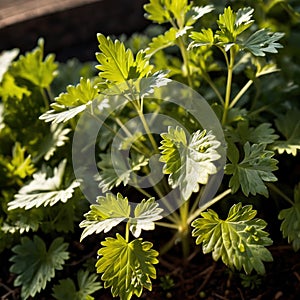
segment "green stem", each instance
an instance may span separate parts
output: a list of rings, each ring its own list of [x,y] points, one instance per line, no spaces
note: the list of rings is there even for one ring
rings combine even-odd
[[[173,224],[165,222],[155,222],[155,226],[156,225],[163,227],[170,228],[170,229],[174,229],[178,230],[178,226],[177,224]]]
[[[128,244],[129,240],[129,234],[130,230],[129,229],[130,224],[128,221],[126,224],[125,239]]]
[[[202,69],[203,73],[203,77],[213,90],[221,103],[222,104],[224,105],[224,100],[218,89],[211,79],[209,75],[210,74],[208,74],[204,71]]]
[[[184,64],[185,69],[186,67],[187,75],[188,85],[192,88],[193,88],[193,84],[191,74],[189,63],[188,53],[186,48],[184,44],[183,37],[181,36],[178,38],[179,46],[183,60]]]
[[[244,94],[249,88],[252,85],[253,81],[254,80],[249,80],[239,92],[234,98],[231,102],[229,106],[229,108],[233,108],[235,105]]]
[[[190,224],[195,218],[199,216],[199,214],[215,203],[219,201],[226,196],[231,193],[231,189],[227,189],[227,190],[223,192],[208,202],[203,206],[202,206],[195,211],[195,212],[190,215],[187,221],[188,224]]]
[[[294,202],[285,194],[273,184],[271,183],[267,183],[267,185],[270,189],[276,193],[289,203],[289,204],[294,205]]]
[[[190,250],[189,239],[189,225],[187,221],[188,220],[189,210],[189,202],[187,199],[180,208],[180,212],[181,224],[179,228],[179,233],[182,245],[182,249],[184,258],[187,258],[189,254]]]
[[[228,63],[228,60],[226,52],[224,54],[226,59],[228,71],[227,69],[227,77],[226,92],[225,96],[224,109],[222,119],[222,125],[225,125],[227,117],[227,114],[229,109],[231,92],[232,83],[232,79],[234,62],[234,53],[231,47],[230,50],[230,59]]]

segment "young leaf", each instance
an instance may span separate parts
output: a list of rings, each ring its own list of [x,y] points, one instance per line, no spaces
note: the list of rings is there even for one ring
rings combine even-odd
[[[43,240],[37,236],[34,236],[32,241],[27,237],[21,238],[21,243],[11,249],[16,254],[10,258],[10,261],[14,263],[10,268],[10,272],[18,274],[14,282],[15,287],[22,285],[21,292],[22,299],[26,299],[31,296],[33,297],[43,289],[45,289],[47,282],[51,280],[55,275],[55,270],[61,270],[65,262],[69,258],[69,254],[67,251],[68,244],[63,242],[63,238],[56,238],[52,243],[47,252],[46,246]]]
[[[85,228],[81,236],[81,241],[86,237],[94,233],[98,234],[103,231],[105,233],[111,230],[115,226],[124,221],[130,217],[130,208],[127,197],[123,198],[123,197],[119,192],[116,198],[112,193],[107,193],[105,198],[104,196],[97,197],[97,204],[92,204],[90,207],[90,211],[84,215],[86,219],[79,224],[80,228]]]
[[[45,88],[49,87],[53,80],[57,74],[57,63],[53,62],[55,58],[53,54],[48,55],[43,62],[44,48],[44,39],[39,39],[37,48],[31,52],[27,53],[25,56],[21,55],[18,61],[14,62],[12,65],[12,72],[15,76],[19,76],[31,82],[38,87]]]
[[[150,0],[149,3],[145,4],[144,7],[144,8],[147,13],[145,15],[146,18],[159,24],[161,24],[167,22],[171,20],[171,16],[169,11],[166,8],[164,4],[165,1],[157,0]]]
[[[209,13],[214,10],[214,6],[212,5],[208,5],[204,6],[192,6],[186,15],[186,19],[187,19],[185,23],[186,26],[190,26],[194,24],[195,24],[196,21],[206,14]]]
[[[75,117],[76,115],[85,110],[88,105],[96,98],[98,94],[98,90],[95,84],[94,86],[89,79],[80,78],[80,83],[75,86],[71,85],[67,86],[67,92],[61,94],[55,98],[56,103],[50,104],[53,109],[48,111],[39,117],[40,120],[44,120],[48,122],[58,123],[65,122]]]
[[[297,251],[300,249],[300,234],[299,236],[300,228],[300,184],[299,184],[295,187],[294,192],[294,204],[289,208],[281,210],[278,217],[282,222],[280,228],[283,234],[284,238],[288,237],[288,242],[293,244],[292,245],[294,250]]]
[[[216,149],[220,146],[220,144],[211,133],[207,133],[199,130],[191,135],[191,136],[188,142],[183,128],[168,126],[168,133],[162,133],[161,135],[163,139],[160,146],[161,154],[160,161],[165,163],[163,170],[164,174],[170,174],[168,180],[170,185],[174,188],[179,187],[183,197],[187,201],[193,192],[197,192],[199,189],[199,184],[206,184],[210,175],[217,172],[216,166],[213,162],[221,158]]]
[[[153,38],[151,42],[149,44],[148,48],[145,50],[146,52],[147,57],[151,57],[153,55],[157,52],[168,47],[175,45],[177,31],[174,27],[171,28],[162,34],[158,36]]]
[[[99,186],[102,190],[103,193],[110,190],[114,187],[118,187],[122,182],[125,187],[127,185],[130,179],[134,174],[134,172],[138,171],[144,166],[148,165],[148,159],[141,155],[137,156],[133,156],[132,159],[128,158],[124,159],[124,158],[120,156],[116,156],[117,161],[114,162],[118,168],[117,173],[112,163],[110,154],[100,154],[101,161],[98,164],[98,166],[101,170],[99,174],[96,179],[100,181]]]
[[[209,29],[202,29],[201,32],[197,32],[195,31],[191,32],[190,37],[193,41],[189,44],[188,49],[191,49],[195,47],[208,46],[212,46],[214,43],[214,36],[213,32],[211,28],[207,28]]]
[[[113,297],[119,296],[121,300],[130,300],[133,294],[139,297],[141,296],[143,288],[152,289],[151,278],[156,278],[156,271],[153,265],[154,264],[158,263],[157,256],[158,256],[158,252],[152,249],[152,243],[148,242],[143,242],[142,239],[136,239],[128,243],[122,236],[117,233],[116,238],[108,238],[100,244],[104,247],[99,249],[98,254],[100,257],[96,264],[97,272],[103,274],[101,278],[104,282],[104,288],[111,287],[111,290]]]
[[[275,152],[271,151],[265,150],[266,145],[262,144],[254,144],[250,146],[250,142],[246,142],[243,147],[244,151],[244,159],[239,163],[239,152],[234,144],[228,144],[228,157],[231,163],[227,164],[225,171],[228,174],[233,175],[230,180],[229,185],[234,193],[241,187],[243,192],[247,197],[249,194],[256,195],[257,193],[268,197],[268,191],[264,181],[268,182],[278,180],[272,172],[278,169],[276,165],[278,161],[273,158]]]
[[[201,213],[201,218],[196,219],[192,224],[194,228],[192,234],[196,238],[196,244],[202,244],[203,253],[207,253],[212,252],[212,258],[216,261],[220,258],[229,267],[239,270],[243,269],[249,275],[253,269],[260,274],[265,274],[265,268],[263,262],[268,262],[272,261],[272,254],[264,247],[272,244],[272,240],[268,237],[268,233],[263,230],[266,226],[266,222],[261,219],[255,218],[256,212],[250,204],[242,207],[241,203],[232,206],[229,212],[226,220],[221,220],[215,211],[210,209],[206,212]]]
[[[279,43],[276,42],[283,37],[285,33],[278,33],[280,32],[272,33],[268,31],[270,30],[263,28],[253,33],[245,42],[239,44],[245,49],[251,52],[253,55],[258,56],[265,56],[265,52],[272,53],[278,53],[277,49],[282,48],[284,47]]]
[[[11,162],[6,165],[7,168],[11,176],[17,176],[23,179],[28,176],[32,175],[35,171],[36,170],[33,164],[32,165],[31,157],[30,155],[25,158],[25,147],[21,147],[20,143],[17,142],[14,147],[13,149],[12,158]]]
[[[162,216],[160,215],[163,211],[163,209],[159,208],[159,204],[157,202],[156,203],[154,198],[149,198],[147,201],[145,198],[142,202],[137,205],[134,211],[134,217],[130,218],[129,223],[130,223],[130,227],[129,228],[133,235],[137,238],[140,236],[142,230],[154,230],[155,226],[154,222],[162,218]]]
[[[134,59],[132,51],[129,49],[126,50],[124,44],[117,40],[116,39],[114,43],[109,37],[106,38],[103,34],[98,34],[99,48],[101,52],[96,54],[96,58],[100,64],[95,67],[100,70],[99,74],[102,78],[106,79],[112,83],[121,83],[131,79],[141,78],[146,77],[150,74],[152,67],[149,63],[149,59],[145,58],[145,54],[143,50],[139,51],[136,56],[136,59]]]
[[[96,282],[97,280],[97,274],[91,274],[87,271],[79,270],[77,274],[77,282],[79,290],[77,290],[75,284],[73,280],[69,278],[60,280],[58,285],[54,285],[53,290],[53,297],[57,300],[83,300],[94,299],[93,297],[89,298],[87,297],[89,296],[98,290],[102,288],[100,282]]]
[[[8,209],[10,210],[18,208],[30,209],[34,207],[45,206],[52,206],[60,201],[64,203],[73,196],[74,190],[76,188],[80,185],[79,181],[75,180],[65,189],[62,188],[62,182],[64,174],[66,163],[66,159],[60,163],[58,167],[54,168],[53,176],[48,178],[46,170],[42,170],[38,172],[33,175],[33,180],[19,190],[18,194],[15,195],[14,200],[8,203]]]
[[[285,152],[288,154],[292,154],[293,156],[297,156],[297,150],[300,150],[300,122],[299,118],[300,112],[298,109],[293,109],[288,111],[285,115],[282,115],[275,120],[275,124],[277,128],[286,140],[282,140],[276,141],[273,145],[273,149],[278,151],[279,155]]]

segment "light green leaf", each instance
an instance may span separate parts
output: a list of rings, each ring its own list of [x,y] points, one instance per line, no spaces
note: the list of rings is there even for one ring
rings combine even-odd
[[[297,251],[300,249],[300,184],[299,184],[295,187],[294,192],[294,204],[289,208],[281,210],[278,217],[282,222],[280,228],[282,232],[284,238],[288,237],[288,242],[293,244],[292,245],[294,250]]]
[[[55,270],[62,270],[65,260],[69,259],[69,254],[67,251],[68,244],[63,242],[63,238],[56,238],[51,244],[47,252],[46,246],[43,240],[37,236],[34,236],[32,241],[27,237],[21,238],[21,243],[11,249],[16,254],[10,258],[10,261],[14,263],[9,271],[18,275],[14,282],[14,286],[22,286],[21,291],[21,295],[22,299],[26,299],[31,296],[33,297],[43,289],[45,289],[47,282],[51,280],[55,275]]]
[[[17,57],[19,53],[19,49],[14,49],[10,50],[2,51],[0,55],[0,83],[2,82],[3,76],[8,70],[13,60]]]
[[[270,144],[274,142],[279,136],[275,134],[274,135],[275,131],[271,126],[271,124],[267,123],[263,123],[259,125],[256,127],[249,127],[249,122],[247,121],[243,121],[239,122],[236,129],[229,132],[229,136],[230,136],[233,142],[239,142],[244,145],[247,141],[251,143],[258,144]]]
[[[229,268],[235,268],[240,271],[243,268],[246,273],[250,274],[253,269],[260,274],[265,274],[265,268],[263,262],[268,262],[272,261],[272,255],[265,247],[272,244],[272,240],[268,237],[268,233],[263,230],[267,225],[265,221],[261,219],[255,218],[256,212],[250,204],[242,207],[241,203],[231,206],[226,220],[221,220],[215,211],[210,209],[206,212],[201,213],[201,218],[196,219],[192,224],[194,228],[192,234],[196,238],[196,244],[202,244],[203,253],[208,253],[212,252],[212,258],[216,261],[220,258]]]
[[[169,126],[168,129],[168,133],[162,133],[161,136],[163,139],[160,146],[161,154],[160,161],[165,163],[163,170],[164,174],[170,174],[168,180],[170,185],[174,188],[178,187],[181,192],[184,199],[187,200],[193,192],[197,192],[199,189],[199,184],[206,184],[210,175],[217,172],[216,166],[213,162],[221,158],[216,149],[220,146],[220,142],[216,140],[214,136],[209,132],[199,130],[191,135],[188,142],[185,132],[182,128]]]
[[[103,34],[98,34],[99,48],[101,52],[96,53],[96,58],[100,64],[95,67],[100,70],[99,75],[102,78],[106,79],[112,83],[121,83],[131,79],[146,77],[150,74],[152,67],[149,63],[149,59],[145,58],[145,52],[142,50],[138,52],[135,60],[131,50],[125,48],[124,44],[117,40],[113,41],[108,37],[106,38]]]
[[[102,170],[99,172],[99,176],[95,179],[100,181],[98,186],[102,189],[102,193],[110,190],[114,187],[118,187],[122,182],[124,186],[126,186],[136,171],[139,171],[142,167],[147,165],[149,160],[143,156],[139,155],[133,155],[131,159],[127,157],[126,159],[121,156],[115,156],[116,161],[114,161],[114,166],[112,163],[110,154],[100,154],[101,159],[97,166]]]
[[[168,47],[175,45],[177,30],[173,27],[166,31],[162,34],[158,36],[153,38],[151,42],[149,44],[148,48],[145,50],[146,52],[147,57],[151,57],[153,55],[157,52]]]
[[[6,165],[7,168],[10,174],[10,176],[17,176],[23,179],[33,174],[36,170],[33,164],[32,163],[31,157],[29,154],[25,159],[25,151],[26,151],[25,147],[21,147],[20,143],[16,142],[13,149],[12,158],[11,162]]]
[[[250,146],[249,142],[246,142],[243,147],[244,151],[244,159],[239,163],[239,153],[237,149],[234,145],[231,145],[232,149],[231,150],[228,146],[228,158],[232,162],[226,165],[225,173],[228,174],[233,175],[230,180],[229,185],[234,193],[241,187],[243,193],[247,196],[250,194],[254,195],[261,194],[268,198],[268,191],[264,181],[268,182],[277,181],[276,176],[272,172],[278,169],[276,165],[278,161],[273,158],[275,152],[271,151],[265,150],[266,144],[254,144]],[[236,150],[233,155],[232,148]]]
[[[280,33],[278,32],[272,33],[267,29],[263,28],[255,32],[244,42],[240,43],[240,46],[245,49],[251,52],[253,55],[258,56],[265,56],[265,52],[272,53],[278,53],[277,49],[282,48],[284,47],[279,43],[276,42],[283,37],[285,33]]]
[[[48,176],[47,170],[42,170],[33,175],[33,180],[26,185],[21,188],[18,193],[14,195],[14,200],[8,203],[8,209],[10,210],[18,208],[30,209],[34,207],[45,206],[52,206],[60,201],[64,203],[73,196],[74,190],[80,185],[79,181],[75,180],[65,189],[62,188],[62,183],[66,165],[67,161],[65,158],[58,166],[54,168],[52,177]]]
[[[55,58],[53,54],[48,55],[43,62],[44,50],[44,39],[39,39],[37,48],[32,51],[33,52],[28,52],[25,56],[21,55],[18,60],[12,64],[12,71],[13,75],[18,76],[30,81],[35,85],[42,88],[48,88],[57,74],[57,63],[53,62]]]
[[[67,92],[61,94],[55,98],[56,103],[50,104],[53,109],[48,111],[39,117],[39,119],[48,122],[58,123],[65,122],[73,118],[78,114],[85,110],[87,106],[88,106],[97,98],[98,94],[98,90],[96,85],[92,84],[91,80],[90,79],[80,78],[80,83],[75,86],[71,85],[67,86]]]
[[[205,6],[192,6],[186,15],[186,19],[187,19],[185,24],[186,26],[190,26],[192,25],[199,19],[206,14],[207,14],[214,10],[214,6],[212,5],[207,5]]]
[[[18,86],[16,82],[15,83],[15,79],[10,73],[6,73],[3,78],[2,84],[0,86],[0,95],[1,97],[4,102],[6,101],[10,98],[14,98],[15,97],[19,100],[20,100],[25,96],[29,96],[32,94],[31,93],[27,88],[22,86]]]
[[[162,218],[161,214],[163,211],[163,209],[158,207],[159,205],[155,200],[154,198],[151,198],[147,200],[146,199],[142,200],[142,202],[138,204],[137,205],[134,211],[134,217],[130,218],[129,222],[130,224],[130,230],[137,239],[140,235],[142,230],[154,230],[155,226],[154,222]]]
[[[171,16],[169,11],[166,8],[164,4],[165,4],[165,1],[157,0],[150,0],[149,3],[146,4],[145,3],[144,8],[147,13],[145,15],[146,18],[159,24],[161,24],[167,22],[171,20]]]
[[[188,49],[191,49],[195,47],[208,46],[212,46],[214,43],[214,36],[213,32],[211,28],[207,29],[202,29],[201,32],[197,32],[195,31],[191,32],[190,37],[193,41],[189,44]]]
[[[92,204],[90,207],[90,211],[84,215],[86,219],[79,224],[80,228],[85,228],[81,236],[81,241],[86,237],[94,233],[99,234],[97,233],[103,232],[105,233],[109,231],[115,226],[124,221],[130,217],[130,208],[127,197],[123,198],[123,197],[119,192],[116,198],[112,193],[107,193],[105,198],[104,196],[97,197],[97,204]]]
[[[158,263],[157,256],[158,256],[158,252],[152,249],[152,243],[148,242],[143,242],[142,239],[136,239],[128,243],[121,235],[117,234],[116,239],[112,238],[106,238],[106,240],[101,243],[103,247],[99,249],[98,254],[100,258],[97,262],[96,267],[98,273],[103,273],[101,278],[104,282],[104,288],[111,287],[111,292],[114,298],[115,297],[119,296],[121,300],[130,300],[133,295],[134,294],[140,298],[144,287],[151,291],[152,287],[151,278],[156,279],[156,271],[153,265]]]
[[[101,284],[100,282],[96,282],[98,278],[96,274],[91,274],[87,271],[79,270],[77,274],[77,281],[78,289],[77,291],[76,286],[73,280],[69,278],[65,279],[59,281],[59,284],[53,286],[53,297],[58,300],[81,300],[94,299],[93,297],[89,298],[87,297],[89,296],[98,290],[102,288]]]
[[[273,145],[273,149],[277,151],[280,155],[285,152],[288,154],[292,154],[293,156],[297,156],[297,151],[300,150],[300,122],[299,115],[300,117],[300,112],[297,108],[290,110],[284,115],[282,115],[275,120],[275,124],[280,133],[281,133],[286,140],[281,140],[276,141]]]

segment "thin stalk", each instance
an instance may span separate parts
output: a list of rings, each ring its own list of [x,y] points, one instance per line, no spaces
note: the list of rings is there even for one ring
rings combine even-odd
[[[224,105],[224,100],[222,96],[216,86],[213,82],[210,77],[207,73],[204,73],[203,77],[210,86],[214,92],[221,103],[222,104]]]
[[[178,45],[180,49],[184,64],[185,68],[186,68],[187,74],[188,85],[192,88],[193,88],[193,83],[192,81],[190,68],[189,63],[188,53],[186,48],[184,44],[184,42],[182,37],[181,35],[178,39],[179,43],[179,45]]]
[[[294,202],[285,194],[273,184],[271,183],[267,183],[267,185],[270,189],[276,193],[289,203],[289,204],[294,205]]]
[[[249,80],[239,92],[234,98],[231,102],[229,106],[229,108],[233,108],[235,105],[244,94],[249,88],[252,85],[253,81],[254,80]]]
[[[179,234],[181,239],[182,247],[183,254],[184,258],[187,258],[189,254],[190,250],[189,243],[189,235],[188,237],[189,228],[188,221],[187,223],[189,212],[189,200],[188,200],[183,203],[184,204],[180,207],[180,211],[181,225],[179,229]]]
[[[155,222],[155,226],[156,225],[163,227],[170,228],[170,229],[174,229],[178,230],[178,226],[177,224],[173,224],[165,222]]]
[[[40,87],[40,92],[42,96],[46,111],[47,110],[49,109],[49,103],[50,101],[48,97],[47,96],[45,89],[41,88]]]
[[[129,241],[129,228],[130,224],[128,221],[126,224],[125,239],[128,244]]]
[[[226,92],[225,96],[224,109],[222,119],[222,125],[224,125],[226,123],[227,115],[229,109],[231,92],[232,82],[233,71],[234,61],[234,53],[231,47],[230,50],[230,59],[228,64],[228,60],[226,52],[225,55],[224,53],[226,59],[228,71],[227,69],[227,77]]]
[[[227,189],[227,190],[218,195],[208,202],[203,206],[199,208],[193,213],[188,217],[187,223],[189,224],[197,217],[198,217],[201,212],[205,210],[209,207],[215,203],[219,201],[226,196],[231,193],[231,189]]]

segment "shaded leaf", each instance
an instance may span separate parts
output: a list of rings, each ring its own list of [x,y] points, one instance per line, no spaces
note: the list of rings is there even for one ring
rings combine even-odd
[[[37,236],[34,236],[32,241],[27,237],[21,238],[21,244],[13,247],[12,251],[16,254],[10,258],[10,261],[14,263],[9,271],[18,275],[14,282],[14,286],[22,286],[21,291],[21,295],[22,299],[26,299],[31,296],[33,297],[43,289],[45,289],[47,282],[51,280],[55,275],[55,270],[61,270],[65,262],[69,258],[69,254],[67,251],[68,244],[63,242],[63,238],[56,238],[51,244],[48,251],[43,240]]]

